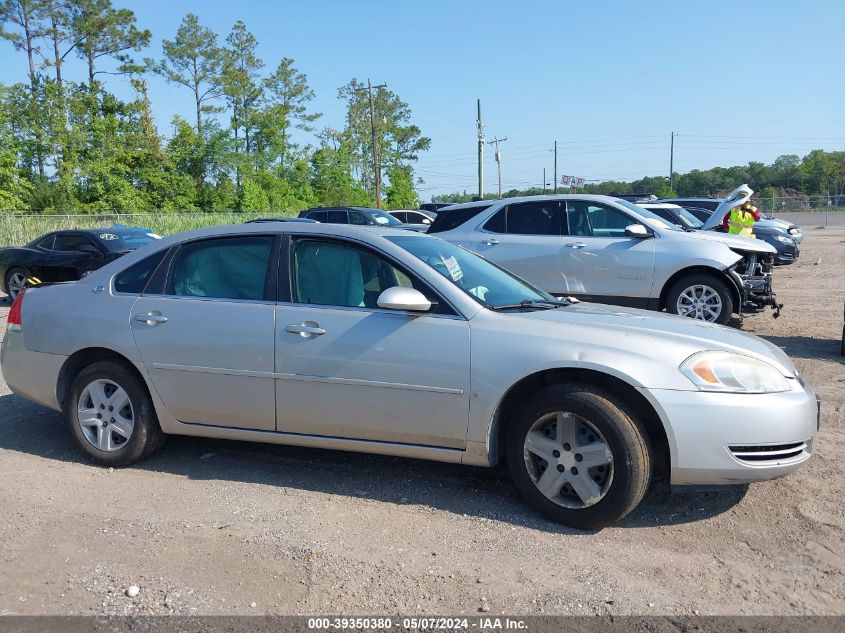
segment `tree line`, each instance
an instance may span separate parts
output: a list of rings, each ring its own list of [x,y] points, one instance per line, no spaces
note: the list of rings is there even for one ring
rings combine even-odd
[[[744,166],[718,167],[707,170],[693,170],[687,173],[675,173],[671,188],[667,176],[646,177],[632,181],[610,181],[586,183],[579,191],[592,194],[654,194],[661,198],[678,197],[710,197],[725,194],[742,184],[747,184],[755,191],[755,195],[762,198],[804,196],[831,196],[837,205],[845,204],[845,151],[827,152],[823,150],[813,150],[802,158],[797,155],[781,155],[771,164],[751,162]],[[477,194],[465,192],[435,196],[435,201],[459,203],[472,201]],[[510,197],[551,193],[552,188],[530,187],[525,189],[512,189],[503,193],[503,197]],[[485,199],[496,199],[498,194],[486,193]],[[568,187],[558,186],[558,193],[568,192]]]
[[[203,25],[195,14],[186,14],[171,39],[164,39],[159,57],[144,56],[152,39],[131,10],[113,6],[111,0],[1,0],[0,5],[0,35],[19,52],[27,72],[27,82],[0,86],[0,210],[36,212],[167,211],[292,211],[318,205],[347,204],[373,206],[375,176],[369,99],[365,84],[352,78],[337,94],[347,105],[343,127],[318,126],[322,116],[311,107],[315,95],[305,75],[289,57],[269,66],[257,55],[258,41],[243,22],[237,21],[225,38]],[[411,109],[395,93],[383,88],[374,91],[375,129],[386,204],[392,208],[414,208],[419,202],[414,186],[413,162],[431,143],[411,121]],[[155,74],[192,97],[195,108],[190,120],[177,115],[165,140],[154,123],[146,81]],[[106,75],[121,75],[130,83],[135,97],[124,101],[107,90],[103,80]],[[67,71],[69,59],[77,57],[86,73],[72,78]],[[295,143],[296,130],[314,134],[314,145]]]

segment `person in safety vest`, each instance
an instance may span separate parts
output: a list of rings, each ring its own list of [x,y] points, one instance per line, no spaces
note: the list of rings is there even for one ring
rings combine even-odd
[[[731,234],[751,238],[755,237],[753,231],[754,222],[761,219],[761,215],[756,208],[748,200],[741,205],[733,208],[724,216],[722,224],[725,231]]]

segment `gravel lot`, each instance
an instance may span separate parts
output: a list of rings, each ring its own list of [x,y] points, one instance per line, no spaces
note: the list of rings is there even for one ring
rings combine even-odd
[[[769,312],[746,319],[743,327],[783,347],[824,399],[817,453],[800,472],[781,480],[721,492],[670,494],[666,485],[654,487],[638,510],[620,525],[597,533],[582,533],[547,522],[525,508],[503,471],[345,453],[173,437],[162,452],[134,469],[104,470],[81,461],[58,414],[11,395],[3,382],[0,391],[0,614],[307,614],[320,613],[391,614],[476,613],[486,604],[492,614],[845,614],[845,424],[845,365],[838,354],[845,294],[845,228],[815,229],[805,224],[807,235],[798,264],[776,270],[776,287],[787,307],[778,321]],[[141,588],[136,598],[124,596],[130,584]]]

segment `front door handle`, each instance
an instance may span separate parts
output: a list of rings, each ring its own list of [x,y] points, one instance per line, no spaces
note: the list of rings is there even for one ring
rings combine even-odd
[[[138,314],[134,316],[135,320],[147,323],[149,325],[155,325],[163,323],[167,321],[167,317],[164,316],[159,313],[155,312],[151,312],[144,314]]]
[[[586,247],[587,245],[586,243],[580,242],[575,242],[571,243],[567,243],[566,246],[570,248],[578,249],[582,249]]]
[[[301,335],[302,337],[309,338],[325,334],[326,330],[320,327],[319,324],[313,321],[304,321],[306,322],[298,323],[288,324],[285,329],[287,332]]]
[[[481,243],[485,245],[492,246],[500,244],[500,241],[494,238],[490,238],[492,239],[482,240]]]

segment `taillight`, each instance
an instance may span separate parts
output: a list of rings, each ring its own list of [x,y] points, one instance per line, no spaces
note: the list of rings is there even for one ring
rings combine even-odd
[[[22,289],[18,294],[13,302],[7,317],[7,331],[21,331],[22,327],[21,311],[22,305],[26,290]]]

